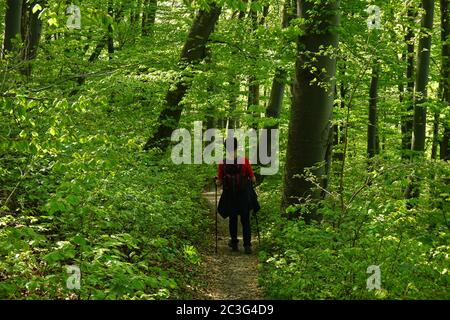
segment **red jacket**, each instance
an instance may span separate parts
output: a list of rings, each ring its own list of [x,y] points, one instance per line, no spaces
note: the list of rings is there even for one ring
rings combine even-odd
[[[245,161],[242,168],[243,172],[243,175],[252,178],[254,177],[254,173],[252,169],[251,165],[248,159],[244,157]],[[223,161],[220,161],[218,167],[217,176],[219,180],[222,180],[223,178]]]

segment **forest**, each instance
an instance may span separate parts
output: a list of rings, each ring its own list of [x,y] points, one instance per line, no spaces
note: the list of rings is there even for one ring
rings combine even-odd
[[[199,300],[244,299],[321,300],[450,300],[450,0],[5,0],[0,2],[0,300]],[[174,132],[182,128],[193,135],[212,129],[225,135],[231,128],[268,133],[266,149],[274,162],[268,163],[258,154],[251,163],[256,179],[254,186],[261,209],[250,216],[252,252],[229,252],[228,220],[217,215],[217,199],[223,187],[216,187],[217,163],[202,161],[202,153],[209,140],[191,141],[195,151],[183,158],[187,162],[174,161]],[[212,143],[223,144],[218,137]]]

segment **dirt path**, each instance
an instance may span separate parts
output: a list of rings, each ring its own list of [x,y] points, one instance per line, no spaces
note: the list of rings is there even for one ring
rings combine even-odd
[[[239,240],[239,252],[231,252],[227,244],[229,239],[228,223],[228,219],[225,220],[218,215],[218,253],[215,255],[215,233],[210,235],[208,241],[211,245],[202,254],[205,287],[199,294],[199,299],[221,299],[225,300],[229,299],[244,300],[242,299],[254,300],[263,299],[264,297],[262,290],[258,285],[257,250],[258,243],[256,234],[252,234],[252,243],[253,253],[249,255],[244,254],[242,244],[242,230],[239,222],[238,236]],[[203,197],[209,201],[211,209],[211,216],[215,220],[215,196],[214,187],[210,186],[212,190],[203,193]]]

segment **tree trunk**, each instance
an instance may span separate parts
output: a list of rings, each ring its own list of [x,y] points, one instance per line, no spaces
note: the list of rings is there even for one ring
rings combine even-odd
[[[377,111],[378,91],[379,69],[375,60],[372,70],[372,74],[370,87],[369,98],[369,109],[367,141],[367,153],[369,159],[374,157],[378,153],[379,149],[379,141],[377,131],[378,126]]]
[[[239,12],[238,18],[241,19],[243,19],[245,17],[246,11],[248,4],[248,0],[243,0],[242,2],[244,3],[245,7],[245,9]]]
[[[219,18],[221,8],[215,4],[211,4],[209,10],[200,10],[195,17],[193,24],[183,48],[180,60],[184,73],[188,66],[194,66],[200,63],[207,55],[206,44]],[[171,134],[178,124],[183,108],[180,103],[186,92],[190,86],[190,81],[186,79],[193,75],[187,74],[176,82],[174,91],[169,89],[166,96],[166,105],[159,117],[158,121],[159,125],[153,137],[150,137],[144,147],[144,151],[154,147],[159,147],[163,150],[166,149],[170,141]]]
[[[238,101],[240,94],[240,89],[241,83],[237,76],[236,70],[231,70],[232,72],[228,75],[229,79],[229,91],[228,98],[230,109],[229,107],[229,112],[228,121],[230,129],[238,128],[240,125],[240,121],[238,113]],[[237,12],[239,13],[237,19],[240,21],[244,21],[246,10],[238,10]],[[232,56],[238,52],[238,49],[234,47],[231,48]],[[247,2],[248,1],[244,0],[245,8],[247,7]],[[235,33],[233,36],[238,37]]]
[[[344,125],[336,123],[333,127],[333,146],[338,146],[344,144]],[[345,101],[347,93],[347,88],[342,80],[339,85],[339,95],[340,99],[339,108],[344,111],[345,108]],[[332,157],[334,160],[343,161],[343,152],[340,146],[337,151],[332,151]],[[345,73],[346,67],[344,64],[341,72]],[[337,88],[336,86],[335,95],[337,94]]]
[[[151,35],[153,32],[153,27],[156,21],[157,1],[158,0],[144,0],[144,5],[142,19],[142,35],[145,36]]]
[[[22,24],[22,31],[24,42],[24,48],[22,57],[25,62],[25,65],[22,71],[27,77],[31,76],[32,66],[30,62],[36,58],[40,39],[42,31],[42,22],[39,16],[42,11],[42,9],[37,11],[33,13],[33,8],[37,3],[26,3],[25,12],[22,13],[27,18],[23,19],[26,25]],[[46,1],[41,1],[40,5],[43,9]]]
[[[417,63],[417,70],[415,90],[416,96],[414,106],[414,116],[412,150],[422,152],[425,150],[426,129],[426,108],[423,104],[426,102],[429,71],[431,47],[431,35],[433,26],[434,4],[434,0],[422,0],[423,8],[425,11],[422,21],[421,26],[428,33],[420,38],[419,45]]]
[[[137,22],[143,20],[140,20],[142,7],[142,0],[137,0],[136,4],[133,8],[130,13],[130,24],[134,27],[132,28],[136,28],[137,24]]]
[[[282,107],[285,88],[285,84],[287,80],[287,71],[281,68],[277,68],[272,82],[271,91],[270,95],[269,102],[266,112],[266,117],[269,118],[278,119]],[[278,128],[278,124],[273,126],[271,125],[267,128]]]
[[[407,32],[405,36],[405,42],[407,45],[407,53],[406,57],[407,61],[407,71],[406,69],[407,85],[406,93],[404,96],[404,101],[407,107],[406,106],[405,114],[402,114],[401,120],[402,142],[402,159],[409,159],[410,155],[412,137],[414,104],[413,100],[414,92],[414,53],[415,49],[414,42],[414,33],[412,25],[414,24],[414,20],[417,15],[412,3],[407,11],[408,21]]]
[[[446,161],[450,161],[450,130],[447,126],[445,129],[444,127],[444,131],[441,143],[440,150],[440,159]]]
[[[107,42],[108,54],[109,60],[111,60],[114,53],[114,48],[113,29],[112,25],[113,17],[113,0],[108,0],[108,14],[110,17],[111,21],[112,22],[108,24],[107,29],[108,29],[107,34]]]
[[[441,14],[441,30],[442,52],[442,57],[441,78],[442,90],[441,88],[443,102],[449,109],[450,105],[450,0],[440,0]],[[450,146],[449,142],[450,136],[450,119],[447,118],[443,123],[444,131],[440,146],[440,156],[441,160],[450,161]]]
[[[230,76],[229,87],[230,88],[228,96],[229,108],[229,115],[227,119],[228,119],[229,123],[229,128],[232,129],[239,127],[239,117],[237,116],[238,100],[240,88],[240,84],[238,80],[237,81],[235,77],[236,75],[234,74]]]
[[[259,107],[260,97],[260,89],[259,82],[256,77],[257,76],[251,75],[249,79],[248,91],[247,110],[250,111],[253,109],[252,114],[253,119],[252,122],[251,126],[255,128],[257,127],[257,123],[256,119],[258,118],[258,113],[259,112],[253,111]]]
[[[272,83],[268,106],[266,112],[266,118],[273,119],[278,119],[282,108],[285,89],[287,78],[287,71],[280,67],[278,67],[275,72],[275,74]],[[287,28],[294,17],[295,19],[295,13],[292,12],[296,6],[293,4],[291,0],[286,0],[283,9],[282,28]],[[265,129],[268,129],[267,134],[267,151],[269,156],[271,156],[271,145],[272,147],[271,138],[271,130],[269,129],[274,129],[278,128],[278,120],[276,120],[276,123],[267,125]]]
[[[422,18],[421,25],[422,29],[428,33],[421,36],[419,43],[417,62],[417,69],[415,89],[414,117],[412,145],[413,157],[423,156],[425,150],[426,130],[426,108],[423,104],[426,102],[429,71],[431,47],[431,36],[433,24],[434,8],[434,0],[422,0],[422,5],[425,12]],[[405,193],[405,198],[408,199],[417,198],[419,195],[419,184],[414,172]]]
[[[273,119],[274,123],[267,124],[265,128],[267,131],[267,153],[269,157],[272,156],[271,149],[272,151],[272,140],[271,129],[277,129],[279,125],[278,122],[283,102],[285,88],[285,84],[287,79],[287,72],[281,68],[277,68],[272,84],[269,102],[266,112],[266,118]]]
[[[311,169],[312,176],[322,182],[325,171],[323,163],[326,159],[326,153],[329,142],[330,121],[334,99],[334,78],[336,70],[336,60],[330,53],[324,54],[322,48],[338,48],[338,35],[335,29],[339,24],[339,0],[333,0],[323,1],[299,0],[300,17],[304,19],[303,34],[298,38],[296,68],[288,138],[284,180],[284,189],[282,201],[283,212],[291,205],[303,203],[309,198],[314,202],[322,198],[322,194],[305,175],[310,167],[317,166]],[[314,207],[304,217],[307,223],[312,220],[321,220]],[[296,218],[301,215],[297,210],[293,210],[297,213],[289,215]],[[311,82],[315,79],[320,79],[320,81]]]
[[[255,74],[251,74],[249,78],[248,101],[247,106],[247,110],[258,109],[260,102],[260,84]],[[251,18],[253,35],[256,35],[256,31],[258,27],[258,24],[263,24],[265,21],[265,16],[263,16],[268,14],[268,9],[263,12],[262,18],[258,22],[258,12],[254,10],[250,9],[249,18]],[[253,116],[252,127],[257,128],[256,118],[260,117],[259,116],[258,112],[254,111],[252,113]],[[258,52],[260,48],[256,47],[256,52]],[[256,2],[255,0],[251,2]]]
[[[436,158],[437,160],[437,151],[439,143],[439,123],[440,113],[438,112],[434,112],[433,127],[433,135],[431,155],[431,159],[435,160]]]
[[[266,117],[278,118],[282,107],[286,81],[287,81],[287,72],[283,68],[279,67],[275,70],[275,74],[272,82],[271,91],[270,95],[269,102],[266,112]],[[287,28],[290,22],[296,15],[292,13],[292,5],[291,0],[286,0],[284,4],[282,24],[282,28]],[[279,126],[277,125],[273,127],[271,125],[270,128],[275,128]]]
[[[20,38],[21,30],[22,4],[22,0],[6,0],[6,7],[7,5],[5,16],[5,26],[3,46],[2,53],[2,59],[8,52],[12,52],[14,51],[18,52],[18,48],[13,45],[14,39],[19,35]]]
[[[27,0],[23,0],[22,4],[21,17],[21,27],[20,25],[21,37],[22,41],[25,43],[26,40],[29,27],[29,23],[28,19],[29,13],[29,5],[27,2]]]

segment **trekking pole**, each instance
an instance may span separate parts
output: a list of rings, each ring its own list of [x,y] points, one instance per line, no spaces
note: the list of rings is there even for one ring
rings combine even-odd
[[[260,238],[259,225],[256,211],[254,209],[253,212],[255,217],[256,225],[258,239],[258,243],[260,246]],[[254,188],[253,184],[252,183],[251,187]]]
[[[255,217],[256,223],[257,233],[258,239],[258,243],[260,246],[260,235],[258,222],[257,213],[255,212],[253,212]]]
[[[214,178],[215,192],[215,251],[216,255],[218,251],[218,216],[217,199],[217,185],[216,181],[217,177]]]

